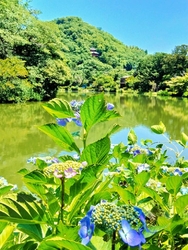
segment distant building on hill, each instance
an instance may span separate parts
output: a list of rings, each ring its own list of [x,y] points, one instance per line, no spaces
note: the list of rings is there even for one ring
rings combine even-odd
[[[120,88],[122,88],[126,87],[126,80],[131,76],[124,76],[120,78]]]
[[[98,57],[99,55],[99,54],[96,50],[95,48],[90,48],[91,55],[95,57]]]

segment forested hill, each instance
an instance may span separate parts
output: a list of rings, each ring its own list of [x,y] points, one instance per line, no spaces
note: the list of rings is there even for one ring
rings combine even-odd
[[[68,64],[70,67],[73,74],[73,81],[76,85],[79,81],[81,85],[82,83],[89,84],[93,83],[97,76],[107,73],[112,76],[117,75],[118,80],[121,75],[126,75],[125,70],[129,71],[135,68],[138,64],[141,58],[145,57],[146,52],[136,47],[131,46],[131,47],[125,45],[106,32],[89,24],[85,22],[81,19],[77,17],[67,17],[65,18],[57,19],[56,22],[60,29],[61,33],[62,41],[65,46],[63,50],[68,60]],[[92,51],[89,49],[95,49],[93,56],[92,55]]]
[[[166,91],[176,95],[184,95],[188,96],[188,86],[187,82],[188,76],[188,45],[177,46],[174,50],[172,54],[160,53],[153,55],[147,55],[147,52],[137,47],[125,45],[106,32],[100,29],[86,23],[77,17],[67,17],[45,22],[39,20],[37,11],[31,9],[27,2],[23,4],[18,0],[2,0],[0,4],[0,103],[7,102],[16,102],[32,100],[47,100],[55,97],[60,86],[67,89],[88,88],[99,91],[119,91],[121,76],[130,76],[123,88],[127,90],[144,92],[149,91]],[[180,80],[181,84],[177,84]]]

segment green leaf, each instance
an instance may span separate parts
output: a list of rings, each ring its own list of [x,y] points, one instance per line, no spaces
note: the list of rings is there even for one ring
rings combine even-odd
[[[151,126],[151,130],[155,133],[158,134],[162,134],[166,132],[166,128],[164,124],[161,122],[160,121],[159,125],[155,125]]]
[[[129,191],[119,186],[114,184],[113,186],[114,187],[110,189],[112,194],[112,192],[117,192],[119,194],[120,198],[120,200],[124,202],[125,204],[129,204],[129,203],[133,205],[137,204],[136,203],[136,199],[134,195],[135,194],[133,194]]]
[[[172,176],[168,177],[168,178],[166,182],[166,187],[169,192],[170,193],[175,195],[179,192],[182,182],[182,177],[180,176]]]
[[[188,141],[188,136],[184,133],[182,131],[182,137],[181,141],[184,146],[186,146],[186,144]]]
[[[74,114],[70,105],[67,101],[56,98],[49,101],[49,102],[43,105],[43,108],[49,113],[53,116],[57,118],[67,118],[74,117]]]
[[[188,195],[182,195],[184,196],[180,196],[175,202],[175,207],[177,211],[178,214],[184,214],[184,212],[188,205]]]
[[[108,154],[110,150],[110,141],[109,137],[106,137],[102,139],[87,146],[83,151],[80,159],[82,162],[85,161],[90,165],[94,164],[94,165],[98,164],[102,164],[105,163],[108,158]]]
[[[71,151],[75,151],[79,154],[80,154],[80,150],[79,149],[75,143],[75,142],[72,136],[66,128],[58,125],[56,124],[50,123],[52,124],[47,124],[39,127],[39,131],[40,130],[46,134],[50,137],[59,145],[63,148],[63,150]]]
[[[0,235],[0,249],[2,249],[2,248],[6,243],[11,234],[12,234],[15,227],[11,225],[7,225],[3,230],[1,234]]]
[[[25,182],[28,182],[38,184],[46,184],[47,182],[47,177],[42,173],[38,170],[35,170],[25,175],[23,179],[24,179]]]
[[[111,249],[111,244],[112,244],[110,240],[108,241],[104,241],[103,238],[104,237],[94,236],[91,238],[91,244],[90,242],[89,247],[90,245],[92,250],[97,250],[101,249],[103,250],[107,250]]]
[[[13,187],[13,185],[10,185],[2,187],[0,189],[0,196],[3,195],[7,194]]]
[[[134,131],[134,130],[131,129],[128,135],[128,143],[129,145],[133,145],[137,143],[137,137]]]
[[[136,175],[135,174],[135,179],[136,187],[138,190],[144,186],[148,181],[150,177],[150,173],[148,172],[144,172],[144,171],[140,173]]]
[[[43,242],[39,245],[38,250],[44,250],[51,249],[49,250],[58,249],[63,249],[63,248],[71,250],[89,250],[90,248],[81,244],[81,243],[68,239],[60,237],[61,236],[57,236],[53,237],[43,240]]]
[[[163,201],[159,194],[157,193],[158,192],[148,187],[143,187],[142,190],[142,192],[146,193],[148,196],[152,198],[155,202],[159,204],[164,211],[167,212],[169,211],[167,206]]]
[[[117,132],[121,127],[120,125],[116,124],[114,124],[112,128],[111,130],[110,128],[110,130],[107,134],[109,137],[113,134]]]
[[[183,250],[188,250],[188,244],[181,249]]]
[[[38,224],[46,222],[45,212],[41,209],[40,204],[38,204],[33,196],[23,193],[13,194],[15,193],[7,195],[7,196],[0,199],[0,220],[14,222],[14,223],[33,224]]]
[[[84,127],[87,133],[88,133],[92,126],[97,123],[109,120],[115,118],[120,117],[119,113],[113,110],[109,111],[108,109],[107,111],[106,105],[103,94],[98,94],[100,95],[95,95],[90,97],[86,100],[81,108],[81,120]]]
[[[41,240],[42,242],[42,238],[43,238],[41,226],[38,224],[18,224],[17,229],[18,227],[18,231],[19,230],[30,236],[31,238],[36,240],[40,242]]]

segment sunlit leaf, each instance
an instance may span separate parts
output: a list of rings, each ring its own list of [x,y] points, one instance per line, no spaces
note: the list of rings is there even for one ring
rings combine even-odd
[[[67,101],[56,98],[51,100],[48,103],[44,104],[43,103],[43,108],[49,113],[53,116],[57,118],[67,118],[74,117],[74,114],[70,105]]]
[[[186,144],[188,141],[188,137],[183,131],[182,133],[182,137],[181,141],[184,146],[186,146]]]
[[[12,185],[7,185],[9,186],[4,186],[0,188],[0,196],[8,193],[13,187]]]
[[[188,195],[182,195],[184,196],[180,196],[175,202],[175,206],[178,214],[183,214],[188,205]]]
[[[86,101],[85,101],[81,109],[81,120],[84,127],[87,132],[89,131],[94,124],[105,121],[115,118],[120,117],[119,113],[113,110],[107,110],[106,104],[104,99],[104,95],[103,94],[100,94],[89,97]]]
[[[106,162],[108,155],[108,154],[110,150],[110,141],[109,137],[106,137],[102,139],[87,146],[83,151],[81,157],[80,161],[85,161],[89,164],[87,165],[98,164],[102,164]]]
[[[38,250],[44,250],[51,249],[49,250],[58,249],[63,249],[63,248],[71,250],[89,250],[90,248],[81,244],[81,243],[68,239],[60,237],[61,236],[57,236],[53,237],[43,240],[43,242],[39,245]]]
[[[180,176],[172,176],[168,177],[168,178],[166,182],[166,187],[169,192],[169,193],[174,194],[176,195],[179,191],[182,183],[182,177]]]
[[[155,125],[151,126],[151,130],[155,133],[158,134],[162,134],[166,132],[166,128],[164,124],[161,122],[160,121],[159,125]]]
[[[134,130],[131,129],[128,135],[128,143],[129,145],[133,145],[137,143],[137,137],[134,131]]]
[[[2,249],[2,248],[7,241],[10,236],[15,228],[15,227],[11,225],[9,225],[5,226],[5,227],[0,235],[0,249]]]
[[[78,153],[80,153],[80,151],[75,142],[72,136],[66,128],[58,125],[56,124],[50,123],[52,124],[47,124],[39,127],[39,131],[40,130],[46,134],[54,140],[57,144],[63,148],[63,150],[68,151],[75,151]]]
[[[91,246],[91,249],[98,250],[98,249],[107,250],[111,249],[111,243],[112,245],[111,241],[104,241],[103,238],[104,237],[94,236],[91,238],[91,243],[88,245]]]

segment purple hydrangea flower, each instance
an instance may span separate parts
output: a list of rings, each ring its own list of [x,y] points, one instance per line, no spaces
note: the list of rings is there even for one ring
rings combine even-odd
[[[69,169],[64,170],[65,178],[71,178],[75,176],[76,174],[77,176],[77,172],[72,168],[67,168]]]
[[[145,239],[142,233],[143,232],[137,232],[136,230],[132,229],[130,225],[127,220],[122,220],[122,229],[119,230],[119,234],[123,241],[130,246],[134,247],[135,246],[141,246],[141,244],[145,243]]]
[[[58,170],[55,170],[54,172],[54,176],[57,178],[61,179],[63,176],[61,173],[60,175]]]

